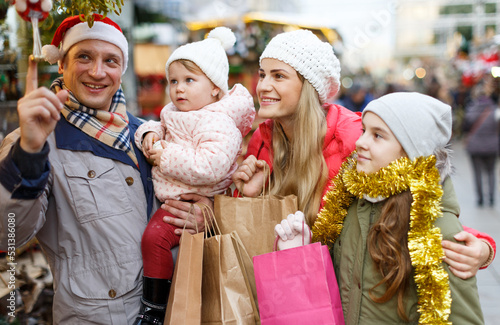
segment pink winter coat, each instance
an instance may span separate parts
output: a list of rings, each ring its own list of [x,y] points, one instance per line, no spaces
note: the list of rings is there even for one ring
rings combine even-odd
[[[337,174],[341,165],[344,161],[352,152],[355,148],[355,143],[362,132],[362,127],[360,113],[355,113],[339,105],[333,104],[324,104],[323,106],[326,111],[327,130],[323,146],[323,153],[329,172],[329,183],[324,187],[323,196],[327,192],[333,179]],[[258,159],[262,159],[266,161],[272,171],[273,167],[272,152],[272,133],[274,122],[270,119],[260,124],[258,129],[253,134],[248,145],[246,156],[253,155]],[[321,207],[324,205],[322,201]]]
[[[157,133],[166,145],[161,158],[161,164],[152,168],[153,181],[156,196],[162,202],[168,199],[179,199],[181,194],[194,193],[210,197],[224,192],[232,183],[231,176],[238,167],[236,160],[241,153],[242,138],[250,131],[255,117],[255,110],[252,97],[246,88],[237,83],[221,100],[195,111],[184,112],[180,111],[171,103],[165,106],[160,114],[161,122],[150,121],[141,125],[135,134],[136,144],[142,150],[142,140],[145,133],[152,131]]]

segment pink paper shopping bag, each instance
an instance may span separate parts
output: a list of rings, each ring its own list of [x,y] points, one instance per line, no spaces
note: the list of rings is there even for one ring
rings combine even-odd
[[[259,255],[253,258],[259,309],[262,325],[301,325],[305,324],[344,325],[344,320],[339,292],[331,258],[327,246],[322,246],[320,242],[295,248]]]

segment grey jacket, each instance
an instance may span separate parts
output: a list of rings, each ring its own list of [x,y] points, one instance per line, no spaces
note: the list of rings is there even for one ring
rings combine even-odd
[[[348,211],[341,234],[334,244],[333,255],[334,266],[339,286],[346,325],[363,324],[377,325],[388,324],[418,324],[419,314],[417,313],[418,301],[415,282],[411,279],[410,288],[405,299],[405,312],[410,318],[410,322],[405,322],[397,315],[397,296],[384,303],[375,303],[369,296],[369,290],[383,279],[373,263],[367,248],[367,237],[369,228],[379,219],[383,202],[372,203],[364,199],[354,200]],[[452,299],[450,321],[454,324],[484,324],[475,277],[463,280],[455,276],[450,272],[447,264],[443,263],[444,268],[448,273]],[[459,208],[451,180],[448,176],[443,185],[444,194],[442,200],[443,217],[436,219],[435,225],[440,228],[444,239],[455,241],[452,237],[463,229],[458,220]],[[379,297],[385,292],[385,287],[381,286],[373,290],[375,295]],[[441,164],[442,168],[449,170],[450,166]]]
[[[61,119],[55,131],[48,137],[50,166],[40,179],[34,180],[24,179],[14,165],[11,156],[11,147],[19,136],[18,130],[7,136],[0,149],[0,249],[7,250],[9,229],[6,217],[15,215],[15,245],[20,246],[36,236],[46,255],[54,278],[53,318],[55,324],[131,324],[138,313],[142,291],[142,260],[140,243],[149,215],[159,207],[153,195],[150,168],[136,147],[140,170],[121,152],[102,145]],[[140,123],[138,119],[129,116],[132,136]]]

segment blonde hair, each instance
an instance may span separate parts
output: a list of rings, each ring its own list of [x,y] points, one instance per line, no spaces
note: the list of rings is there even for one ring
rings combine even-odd
[[[297,73],[303,84],[301,94],[293,119],[293,137],[291,142],[286,136],[280,123],[275,121],[273,131],[273,169],[271,193],[278,195],[286,195],[295,194],[298,198],[298,209],[304,212],[308,225],[312,227],[319,209],[324,187],[328,179],[328,171],[322,150],[327,127],[326,122],[326,112],[321,106],[317,92],[309,82]]]
[[[198,65],[197,65],[192,61],[183,59],[179,59],[179,60],[174,61],[171,63],[177,62],[181,63],[186,69],[192,73],[199,74],[205,74]]]
[[[207,77],[206,75],[200,67],[192,61],[184,59],[180,59],[172,62],[170,63],[178,62],[182,64],[189,72],[197,74],[201,74],[205,75],[212,83],[213,85],[219,89],[219,91],[216,97],[217,101],[221,99],[223,95],[223,93],[221,89],[215,85],[211,79]]]

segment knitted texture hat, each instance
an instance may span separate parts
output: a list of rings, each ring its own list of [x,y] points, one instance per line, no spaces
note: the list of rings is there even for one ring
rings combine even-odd
[[[234,34],[228,27],[217,27],[208,34],[207,38],[201,41],[190,43],[177,48],[170,56],[166,64],[166,76],[168,81],[168,70],[171,63],[182,59],[191,61],[196,64],[215,85],[225,94],[228,92],[228,85],[229,65],[227,55],[225,50],[230,49],[235,43],[236,39]]]
[[[103,18],[103,16],[98,14],[94,14],[94,24],[92,28],[89,27],[86,21],[82,21],[78,15],[66,18],[57,29],[54,35],[51,45],[45,45],[42,49],[42,53],[46,61],[53,64],[64,58],[64,56],[72,46],[79,42],[90,39],[100,40],[108,42],[120,48],[123,55],[123,59],[122,74],[125,73],[128,63],[128,43],[120,27],[113,21],[109,18]]]
[[[436,149],[444,148],[450,139],[452,123],[451,107],[432,97],[418,93],[401,92],[388,94],[370,102],[363,111],[363,117],[367,112],[371,112],[379,116],[387,125],[391,130],[411,160],[418,157],[432,155]]]
[[[291,66],[307,80],[308,80],[318,93],[320,101],[323,104],[337,94],[340,84],[340,63],[335,55],[332,47],[329,43],[323,42],[309,30],[296,30],[296,31],[281,33],[274,37],[265,48],[260,58],[260,62],[266,58],[271,58],[279,60]]]

